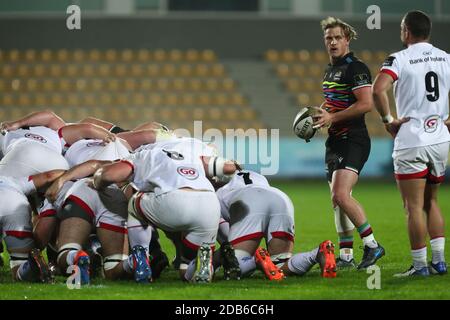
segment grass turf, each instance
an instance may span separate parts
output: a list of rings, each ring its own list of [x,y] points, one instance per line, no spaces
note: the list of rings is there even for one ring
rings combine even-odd
[[[47,285],[12,282],[8,266],[4,266],[0,271],[0,300],[9,299],[65,299],[69,300],[118,299],[153,299],[174,300],[181,299],[224,300],[257,299],[317,299],[321,300],[340,299],[450,299],[450,275],[442,276],[434,276],[424,279],[393,279],[393,274],[405,270],[411,263],[405,219],[399,194],[394,183],[360,182],[353,193],[365,209],[377,240],[386,248],[387,255],[378,262],[381,270],[381,290],[371,290],[367,288],[367,280],[370,275],[364,271],[341,271],[335,279],[321,279],[318,267],[314,267],[308,274],[302,277],[293,276],[280,283],[270,282],[264,279],[262,273],[258,271],[250,278],[239,281],[224,281],[221,271],[217,275],[213,284],[207,285],[195,285],[181,282],[176,271],[171,268],[164,271],[160,279],[149,285],[138,285],[131,281],[118,281],[114,282],[93,278],[92,285],[76,290],[68,290],[63,277],[58,277],[56,285]],[[296,227],[295,252],[311,250],[326,238],[336,242],[334,219],[329,200],[328,185],[323,181],[291,181],[272,183],[288,194],[294,202],[296,213]],[[440,205],[445,217],[450,211],[449,187],[444,185],[441,190]],[[358,262],[362,255],[360,236],[355,234],[355,257]],[[174,256],[174,249],[163,236],[162,243],[169,257]],[[446,234],[450,235],[450,229],[447,225]]]

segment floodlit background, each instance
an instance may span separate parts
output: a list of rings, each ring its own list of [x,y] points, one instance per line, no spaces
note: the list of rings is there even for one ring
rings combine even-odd
[[[87,116],[92,116],[116,123],[125,128],[131,128],[145,121],[156,120],[174,128],[185,128],[194,133],[194,121],[201,121],[201,128],[195,132],[201,135],[209,128],[215,128],[224,133],[226,129],[250,129],[247,133],[257,133],[256,150],[249,139],[234,146],[234,150],[245,148],[245,155],[238,160],[255,169],[273,166],[277,177],[324,177],[324,145],[325,131],[319,134],[308,144],[293,135],[291,127],[293,119],[301,106],[322,104],[321,81],[328,57],[325,51],[319,21],[329,15],[340,17],[354,26],[359,34],[359,39],[351,43],[351,48],[369,67],[374,78],[385,56],[402,48],[399,38],[401,17],[409,10],[420,9],[429,14],[433,21],[432,44],[450,52],[448,33],[450,29],[450,0],[387,0],[383,1],[363,0],[91,0],[2,0],[0,4],[0,121],[15,119],[33,111],[50,108],[67,121],[77,121]],[[369,131],[373,139],[371,156],[363,171],[363,177],[392,177],[391,154],[392,144],[375,110],[366,116]],[[65,21],[72,15],[65,10],[74,3],[81,9],[81,30],[68,30]],[[365,11],[375,3],[381,10],[381,29],[369,30],[365,22],[372,14]],[[279,140],[261,140],[263,132],[258,129],[268,129],[267,136],[279,129]],[[266,142],[268,151],[260,147]]]

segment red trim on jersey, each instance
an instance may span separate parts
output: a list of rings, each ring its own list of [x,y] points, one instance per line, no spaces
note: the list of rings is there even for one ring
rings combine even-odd
[[[48,209],[43,211],[39,214],[39,218],[55,216],[57,212],[55,211],[57,210],[52,209]]]
[[[99,228],[100,228],[108,230],[119,233],[126,234],[128,233],[126,228],[113,225],[101,222],[100,221]]]
[[[445,181],[445,176],[444,175],[439,177],[437,177],[429,173],[426,178],[427,178],[427,182],[431,184],[439,184]]]
[[[385,73],[391,76],[394,81],[397,81],[398,79],[398,77],[396,73],[389,69],[382,69],[381,68],[380,73]]]
[[[193,250],[198,250],[200,246],[197,245],[192,243],[188,240],[185,238],[183,238],[182,241],[185,246]]]
[[[124,163],[130,166],[132,170],[133,173],[134,171],[134,165],[130,162],[126,160],[120,160],[121,163]]]
[[[262,232],[257,232],[255,233],[249,234],[235,239],[229,242],[233,245],[249,240],[260,238],[264,237],[264,233]]]
[[[68,200],[70,200],[77,204],[93,219],[95,219],[95,214],[91,208],[81,199],[73,195],[71,195],[67,198],[66,202],[66,204]]]
[[[273,238],[285,238],[293,242],[294,242],[294,236],[289,233],[281,231],[275,231],[277,232],[272,232],[271,234]]]
[[[63,139],[62,131],[63,127],[62,127],[60,128],[59,128],[57,132],[60,139]]]
[[[30,175],[28,178],[28,181],[32,181],[33,180],[33,176]]]
[[[404,180],[417,179],[426,178],[428,174],[428,168],[420,172],[408,174],[395,174],[395,178],[398,180]]]
[[[32,232],[26,231],[20,231],[8,230],[10,231],[5,231],[5,234],[9,236],[13,236],[19,238],[33,238],[33,236]]]
[[[136,210],[139,215],[144,221],[148,221],[148,220],[145,215],[143,209],[142,211],[141,203],[141,199],[144,193],[140,192],[142,193],[139,193],[137,197],[136,196],[135,205],[137,210]]]

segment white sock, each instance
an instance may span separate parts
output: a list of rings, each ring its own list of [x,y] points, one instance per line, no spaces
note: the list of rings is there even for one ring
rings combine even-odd
[[[130,215],[129,214],[127,224],[128,232],[128,236],[131,248],[137,245],[143,246],[148,254],[149,251],[149,246],[152,236],[152,227],[148,226],[144,228],[139,220]]]
[[[123,268],[126,273],[131,274],[133,273],[133,260],[132,255],[129,255],[128,259],[123,260],[122,263]]]
[[[311,252],[300,253],[296,254],[288,260],[288,267],[290,271],[298,275],[302,275],[306,273],[317,263],[316,258],[319,249],[317,248],[310,251]]]
[[[353,249],[351,248],[343,248],[341,249],[340,250],[340,259],[347,262],[351,261],[354,257],[353,256]]]
[[[411,250],[411,254],[413,259],[413,265],[416,270],[419,270],[425,267],[427,267],[427,247],[426,247],[419,249],[415,250]]]
[[[240,270],[241,268],[241,273],[242,277],[249,276],[255,271],[256,267],[256,263],[254,257],[244,257],[238,259]]]
[[[195,273],[196,267],[196,263],[195,265],[196,259],[195,259],[191,261],[188,266],[186,272],[184,276],[187,281],[191,281]]]
[[[74,261],[75,257],[77,254],[79,250],[70,250],[67,254],[66,259],[67,265],[70,266],[74,264]]]
[[[362,238],[364,245],[369,247],[370,248],[374,248],[378,247],[378,244],[374,237],[373,233],[369,235],[363,238]]]
[[[443,237],[439,237],[430,240],[431,247],[432,253],[432,263],[435,264],[439,262],[444,262],[445,260],[444,250],[445,244],[445,238]]]

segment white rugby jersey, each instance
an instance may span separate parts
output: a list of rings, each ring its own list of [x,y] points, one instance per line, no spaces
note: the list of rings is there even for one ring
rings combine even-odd
[[[234,175],[230,182],[216,191],[221,207],[221,214],[223,218],[227,221],[231,220],[230,219],[229,209],[231,205],[231,200],[241,191],[245,188],[249,188],[256,187],[267,189],[272,189],[267,179],[262,175],[253,171],[244,170]]]
[[[12,178],[13,177],[0,176],[0,191],[1,193],[1,188],[8,188],[13,189],[25,195],[28,195],[36,191],[35,186],[32,180],[28,177]]]
[[[89,160],[114,160],[121,159],[128,156],[130,154],[126,146],[118,139],[112,142],[106,143],[102,140],[90,139],[85,140],[80,140],[71,145],[67,150],[64,156],[69,164],[70,167],[72,167]]]
[[[139,191],[148,192],[154,192],[158,195],[185,187],[200,190],[214,191],[214,188],[206,176],[201,158],[201,156],[212,156],[212,150],[206,144],[199,140],[191,138],[181,138],[148,145],[123,160],[133,167],[132,183]]]
[[[14,143],[22,139],[26,139],[34,141],[46,146],[60,154],[62,153],[63,148],[64,144],[64,140],[60,138],[57,131],[51,129],[43,126],[37,126],[35,127],[31,127],[28,129],[19,129],[11,131],[6,132],[6,133],[1,140],[1,150],[3,155],[6,155],[7,153],[13,147]]]
[[[421,42],[409,46],[408,48],[390,55],[384,62],[380,72],[389,74],[394,80],[394,93],[398,118],[411,117],[410,121],[402,124],[394,142],[394,150],[398,150],[436,144],[450,141],[450,134],[444,123],[449,115],[448,95],[450,88],[450,55],[426,42]]]

